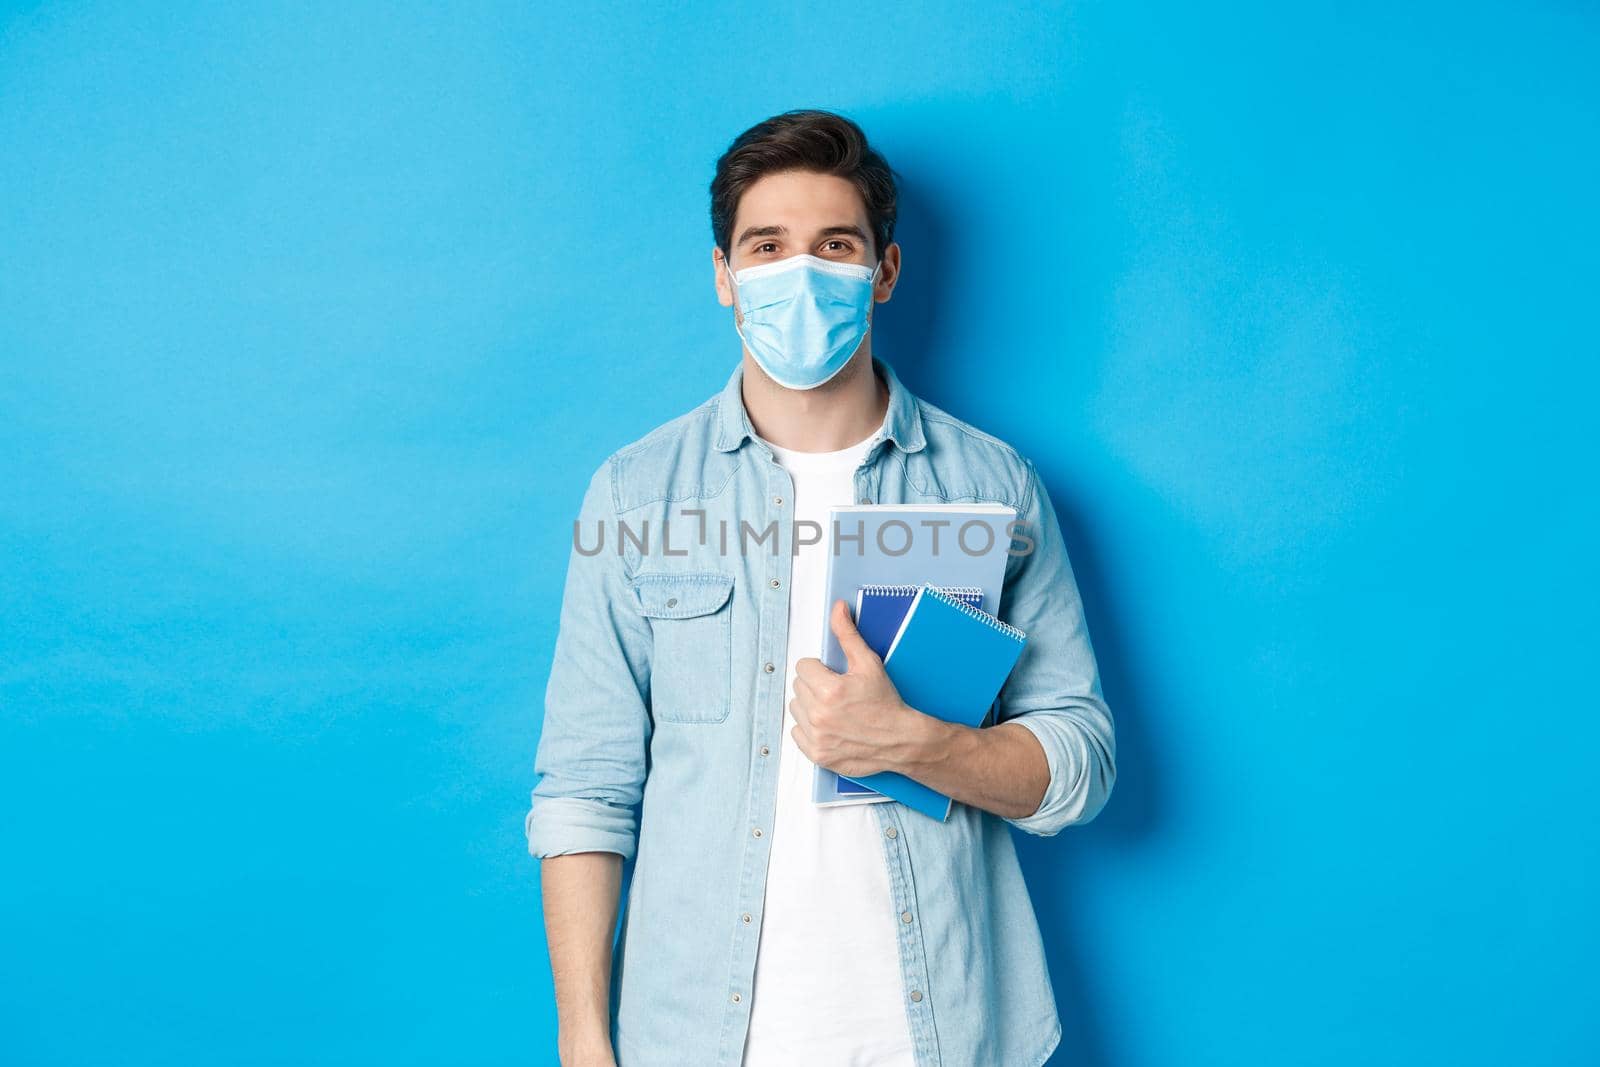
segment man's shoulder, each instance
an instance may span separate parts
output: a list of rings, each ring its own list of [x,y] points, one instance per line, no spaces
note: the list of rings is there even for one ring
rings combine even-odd
[[[665,421],[642,435],[620,446],[607,457],[606,463],[621,465],[663,454],[674,454],[688,447],[711,446],[716,437],[718,395],[713,395],[690,409]]]
[[[620,512],[662,499],[689,499],[702,496],[724,484],[734,468],[731,457],[715,448],[718,430],[718,393],[619,447],[605,458],[594,475],[609,480],[614,507]],[[683,463],[685,456],[697,457],[695,463]]]
[[[1026,504],[1030,494],[1034,468],[1031,460],[1010,443],[919,397],[917,403],[927,447],[924,453],[954,502],[958,498],[993,499],[1021,508]]]
[[[922,421],[925,436],[931,445],[943,445],[946,450],[956,452],[994,465],[1024,469],[1030,462],[1017,448],[1001,438],[919,397],[917,402]]]

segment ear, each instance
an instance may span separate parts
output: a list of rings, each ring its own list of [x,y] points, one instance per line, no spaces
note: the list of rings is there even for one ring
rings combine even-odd
[[[714,245],[712,252],[714,268],[714,281],[718,296],[718,301],[721,306],[728,307],[732,306],[734,302],[734,292],[731,283],[728,279],[728,274],[731,269],[730,265],[719,247]]]
[[[884,251],[877,279],[874,285],[873,296],[875,302],[887,302],[891,297],[900,275],[901,259],[901,250],[898,242],[891,242]]]

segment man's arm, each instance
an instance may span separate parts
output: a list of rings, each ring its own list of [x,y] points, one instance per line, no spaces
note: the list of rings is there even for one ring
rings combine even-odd
[[[1048,837],[1069,824],[1088,822],[1103,808],[1115,780],[1113,719],[1103,697],[1077,586],[1054,510],[1031,462],[1027,464],[1028,488],[1019,514],[1020,530],[1032,542],[1030,550],[1011,559],[1001,602],[1003,617],[1028,635],[1023,653],[1000,695],[996,726],[981,729],[947,723],[906,706],[885,674],[881,661],[858,634],[843,600],[835,602],[830,622],[847,656],[848,672],[838,675],[813,657],[799,662],[792,703],[797,743],[811,760],[849,777],[893,769],[961,802],[995,813],[1029,833]]]
[[[1034,816],[1042,806],[1051,781],[1048,756],[1035,734],[1017,723],[1002,723],[990,728],[973,728],[918,713],[908,724],[908,742],[895,759],[893,769],[957,800],[1014,821]]]
[[[1028,730],[1043,752],[1049,769],[1048,784],[1037,810],[1023,817],[1005,816],[1012,824],[1031,834],[1049,837],[1069,825],[1086,823],[1096,817],[1107,802],[1116,778],[1114,721],[1103,694],[1080,593],[1053,505],[1032,461],[1025,461],[1028,488],[1019,513],[1022,533],[1033,542],[1031,551],[1011,558],[1000,608],[1002,618],[1027,634],[1027,643],[1016,667],[999,694],[995,726],[984,732],[999,736],[1002,726]]]
[[[609,991],[612,961],[612,942],[620,896],[622,858],[608,852],[587,852],[550,857],[540,861],[546,935],[557,1001],[559,1054],[562,1067],[607,1067],[615,1063],[610,1038]]]
[[[535,765],[539,778],[525,822],[529,853],[540,858],[544,914],[557,1003],[563,1064],[611,1063],[609,990],[622,864],[636,848],[636,809],[642,795],[650,724],[647,702],[651,641],[648,621],[637,611],[618,546],[609,461],[593,475],[583,501],[569,562]],[[604,529],[601,551],[591,552]]]

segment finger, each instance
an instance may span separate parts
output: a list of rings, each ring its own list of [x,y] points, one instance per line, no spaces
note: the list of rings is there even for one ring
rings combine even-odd
[[[802,678],[797,673],[794,690],[810,703],[811,708],[823,707],[838,699],[843,691],[845,675],[835,673],[824,666],[818,666],[808,677]]]
[[[798,660],[796,667],[796,681],[804,680],[812,684],[821,683],[824,679],[839,676],[815,657]]]
[[[798,693],[788,703],[788,709],[791,716],[797,724],[809,728],[811,723],[811,716],[809,698]]]
[[[881,660],[860,635],[845,601],[840,599],[835,601],[830,619],[832,631],[838,640],[845,655],[849,673],[881,667]]]

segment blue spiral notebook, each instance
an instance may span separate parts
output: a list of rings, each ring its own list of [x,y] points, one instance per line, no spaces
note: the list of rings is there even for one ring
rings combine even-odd
[[[862,586],[857,592],[854,619],[858,631],[868,646],[881,658],[886,655],[920,587],[914,584],[877,584]],[[882,796],[877,791],[850,778],[839,775],[835,790],[840,797],[852,796],[869,797]],[[939,590],[977,609],[982,607],[982,590],[976,587],[943,587]]]
[[[973,727],[980,726],[1023,651],[1026,638],[1022,631],[957,598],[925,584],[917,591],[884,659],[885,671],[907,704],[928,715]],[[941,822],[948,816],[953,801],[932,788],[896,772],[886,771],[850,780],[873,789]]]

